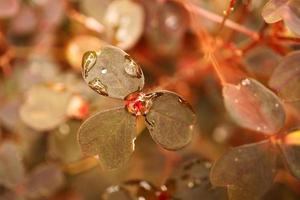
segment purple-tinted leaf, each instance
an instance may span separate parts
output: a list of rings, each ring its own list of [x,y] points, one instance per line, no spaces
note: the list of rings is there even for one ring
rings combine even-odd
[[[262,11],[262,15],[264,19],[267,23],[274,23],[279,21],[282,20],[282,12],[286,7],[289,0],[271,0],[267,2],[267,3],[264,7]]]
[[[198,159],[186,162],[178,167],[167,180],[165,184],[168,190],[172,195],[175,199],[194,200],[199,198],[207,200],[223,200],[227,199],[226,189],[220,188],[213,188],[210,182],[209,177],[209,172],[211,167],[211,163]]]
[[[270,79],[269,82],[270,87],[274,88],[283,99],[287,101],[296,101],[300,100],[300,51],[296,51],[287,55],[280,63],[275,70]]]
[[[16,14],[19,9],[19,1],[17,0],[0,0],[0,18],[12,17],[12,16]]]
[[[124,50],[129,49],[134,46],[139,39],[143,32],[144,26],[144,19],[145,17],[143,8],[139,4],[129,0],[115,0],[110,3],[106,11],[104,19],[107,30],[108,37],[111,39],[113,45],[115,45]]]
[[[146,125],[154,141],[161,145],[163,148],[171,150],[176,150],[184,147],[191,141],[195,124],[196,117],[194,113],[191,109],[189,104],[175,93],[165,91],[160,92],[153,93],[153,103],[148,114],[146,116]]]
[[[114,169],[120,167],[126,163],[129,159],[131,155],[134,150],[134,142],[136,135],[136,126],[135,117],[129,113],[123,108],[119,108],[100,112],[89,118],[83,123],[79,130],[79,143],[81,147],[83,153],[87,155],[98,155],[101,163],[104,168],[110,169]]]
[[[264,19],[267,23],[274,23],[279,21],[283,19],[284,22],[289,29],[296,34],[300,36],[300,4],[299,0],[270,0],[264,7],[263,12],[262,10],[262,15]]]
[[[111,97],[116,98],[123,99],[129,94],[136,91],[140,91],[144,85],[144,78],[143,73],[141,69],[129,55],[120,49],[112,46],[104,46],[101,50],[97,52],[93,51],[89,51],[84,54],[82,62],[82,73],[83,77],[86,82],[93,90],[102,95]]]
[[[23,122],[30,127],[36,130],[41,131],[50,130],[54,128],[66,120],[66,115],[67,107],[71,97],[71,93],[65,90],[53,87],[49,87],[44,85],[38,85],[29,90],[27,94],[26,99],[24,103],[20,109],[20,116]]]
[[[291,172],[296,178],[300,179],[300,135],[300,131],[298,130],[299,131],[295,131],[286,135],[283,142],[282,143],[278,143],[280,144],[280,148],[284,158],[286,164],[288,168]]]
[[[268,134],[273,134],[278,133],[283,126],[285,121],[285,112],[281,103],[278,97],[271,91],[263,85],[256,80],[247,78],[241,81],[241,83],[237,85],[227,84],[223,87],[223,95],[226,108],[230,115],[237,124],[245,128]]]
[[[69,121],[71,122],[61,124],[57,129],[52,132],[51,133],[48,140],[48,149],[50,156],[59,160],[63,162],[64,163],[71,163],[80,160],[82,157],[81,151],[77,139],[77,132],[80,125],[80,123],[76,121]]]
[[[3,143],[0,148],[0,185],[10,188],[12,188],[16,186],[23,179],[24,175],[24,170],[20,155],[19,154],[15,145],[11,143]]]
[[[249,200],[260,199],[272,185],[276,170],[275,166],[276,160],[276,154],[275,150],[272,145],[269,141],[263,141],[261,142],[242,146],[234,148],[230,150],[218,159],[212,168],[210,178],[213,185],[218,186],[226,186],[228,190],[228,194],[230,199],[235,200]]]
[[[31,199],[38,199],[45,198],[49,197],[59,190],[63,185],[65,181],[64,176],[60,168],[57,166],[53,164],[49,164],[45,165],[41,165],[34,169],[32,173],[27,178],[24,184],[24,185],[26,189],[26,196]]]

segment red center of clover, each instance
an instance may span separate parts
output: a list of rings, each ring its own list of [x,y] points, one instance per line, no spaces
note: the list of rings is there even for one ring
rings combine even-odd
[[[137,116],[147,114],[150,108],[151,104],[151,99],[148,98],[146,94],[142,93],[135,93],[128,95],[125,99],[125,106],[127,110],[127,111]]]

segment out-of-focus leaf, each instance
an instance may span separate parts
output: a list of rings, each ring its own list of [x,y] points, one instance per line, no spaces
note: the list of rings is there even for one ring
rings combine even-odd
[[[262,13],[262,15],[264,19],[267,23],[274,23],[279,21],[282,20],[284,21],[286,25],[291,31],[300,36],[300,4],[299,0],[270,0],[264,7]]]
[[[243,60],[248,71],[249,71],[262,78],[269,78],[276,67],[280,61],[281,57],[281,56],[274,51],[272,49],[265,46],[260,46],[256,48],[254,48],[245,55]]]
[[[275,23],[281,20],[282,20],[282,12],[286,7],[286,6],[289,1],[290,0],[271,0],[267,2],[267,3],[264,7],[262,11],[262,15],[264,19],[267,23]]]
[[[134,141],[136,137],[136,126],[135,117],[129,113],[123,108],[119,108],[100,112],[89,118],[83,123],[79,130],[79,143],[84,154],[89,155],[98,155],[101,163],[104,168],[110,169],[114,169],[120,167],[126,163],[129,159],[131,155],[134,150]]]
[[[26,96],[26,100],[20,109],[20,116],[23,122],[30,127],[36,130],[41,131],[50,130],[54,128],[66,120],[67,116],[66,115],[67,107],[71,97],[71,94],[67,91],[63,89],[58,88],[54,88],[44,85],[38,85],[29,90]]]
[[[279,143],[282,154],[288,168],[291,172],[296,178],[300,179],[300,159],[299,161],[300,153],[300,131],[298,130],[299,131],[295,131],[286,135],[283,142],[281,143]]]
[[[71,122],[61,124],[57,129],[50,134],[48,141],[49,154],[54,158],[58,159],[63,162],[66,163],[71,163],[79,160],[82,156],[81,152],[80,147],[77,140],[77,132],[80,125],[80,123],[76,121],[69,121]]]
[[[268,134],[273,134],[278,133],[283,126],[285,121],[285,112],[281,103],[278,97],[271,91],[263,85],[254,79],[246,78],[237,85],[230,84],[226,84],[223,88],[223,95],[226,108],[230,115],[237,124],[245,128]]]
[[[89,86],[95,91],[99,94],[115,98],[123,99],[129,94],[136,91],[140,91],[144,85],[144,78],[143,73],[141,69],[129,55],[120,49],[112,46],[104,46],[99,52],[91,51],[86,52],[83,57],[82,66],[82,74],[84,79]]]
[[[114,200],[118,199],[119,200],[134,200],[133,196],[132,198],[131,196],[127,190],[122,187],[117,185],[118,186],[110,186],[110,187],[106,189],[106,191],[103,195],[103,199],[106,200]]]
[[[19,9],[19,1],[17,0],[0,0],[0,18],[12,17],[12,16],[16,14]]]
[[[181,47],[182,41],[183,36],[187,29],[189,20],[189,14],[181,4],[175,1],[166,1],[163,3],[157,3],[145,0],[143,2],[145,5],[146,10],[149,17],[146,24],[145,33],[147,40],[149,40],[149,44],[153,46],[158,53],[163,54],[172,54],[176,52]]]
[[[145,17],[143,8],[139,4],[129,0],[114,0],[109,5],[106,11],[105,15],[104,20],[107,30],[108,37],[111,39],[113,45],[115,45],[124,50],[129,49],[134,46],[139,39],[143,32],[144,26],[144,19]]]
[[[209,177],[209,172],[211,167],[211,163],[198,159],[190,161],[186,162],[174,171],[170,177],[167,180],[165,184],[168,189],[168,191],[172,193],[172,195],[175,199],[194,200],[199,198],[207,200],[227,200],[227,194],[225,188],[213,188],[210,182]]]
[[[260,199],[272,185],[276,170],[276,153],[274,148],[269,141],[262,141],[262,142],[246,145],[245,145],[231,149],[220,158],[218,159],[212,168],[210,178],[213,185],[218,186],[226,186],[228,190],[229,199],[234,200],[253,200]]]
[[[280,63],[275,70],[270,79],[269,82],[270,87],[274,88],[283,99],[287,101],[295,101],[300,100],[300,51],[296,51],[287,55]]]
[[[43,164],[45,165],[41,165],[34,169],[32,173],[27,178],[24,184],[24,185],[26,189],[26,196],[31,199],[36,199],[45,198],[49,197],[59,190],[63,185],[65,181],[64,175],[59,167],[53,164]]]
[[[175,93],[165,91],[153,93],[154,96],[152,100],[153,102],[152,106],[149,112],[146,116],[146,125],[151,135],[155,142],[156,142],[166,149],[172,150],[176,150],[184,147],[191,141],[195,124],[196,118],[194,113],[191,109],[189,104]]]
[[[22,180],[24,176],[24,170],[20,155],[19,154],[15,145],[11,143],[3,143],[0,148],[0,184],[6,187],[11,188],[15,187]]]

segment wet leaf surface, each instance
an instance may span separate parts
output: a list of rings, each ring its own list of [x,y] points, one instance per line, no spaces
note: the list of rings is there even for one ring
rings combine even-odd
[[[0,148],[0,185],[10,188],[12,188],[16,186],[23,179],[24,175],[24,170],[20,155],[19,154],[17,148],[14,144],[10,143],[3,143]]]
[[[100,112],[89,118],[83,123],[79,130],[79,142],[82,150],[84,154],[89,155],[98,155],[101,163],[104,168],[109,169],[114,169],[120,167],[126,163],[129,159],[131,155],[134,150],[134,142],[136,135],[136,121],[135,117],[129,113],[123,108],[119,108]]]
[[[283,59],[279,64],[272,75],[269,81],[269,83],[270,87],[274,88],[283,99],[287,101],[300,101],[300,51],[296,51],[294,52],[289,54],[285,57]]]
[[[178,167],[167,180],[165,184],[169,191],[172,195],[174,199],[191,200],[199,199],[199,198],[207,200],[227,200],[227,194],[225,188],[214,188],[211,184],[209,178],[209,174],[211,166],[211,163],[203,160],[198,159],[194,159],[194,160],[186,162]]]
[[[265,194],[272,185],[276,170],[276,155],[275,150],[272,145],[269,141],[262,141],[262,142],[236,147],[230,150],[218,159],[212,168],[210,178],[213,185],[218,186],[222,186],[227,187],[228,191],[229,199],[235,200],[246,199],[252,200],[259,199]]]
[[[105,15],[104,20],[107,30],[108,38],[110,38],[113,45],[115,45],[124,50],[129,49],[135,45],[143,33],[145,16],[144,11],[140,4],[133,1],[127,0],[114,0],[108,5]]]
[[[283,107],[278,97],[271,91],[263,85],[257,81],[253,79],[248,78],[241,81],[241,83],[237,85],[227,84],[223,87],[223,93],[224,101],[226,109],[235,122],[239,125],[245,128],[264,133],[269,134],[274,134],[278,133],[283,126],[285,122],[285,112]]]
[[[40,131],[50,130],[53,129],[66,120],[66,113],[68,104],[71,97],[71,94],[65,90],[58,89],[46,86],[47,85],[37,85],[28,91],[25,101],[20,109],[20,115],[21,119],[25,124],[34,129]]]
[[[188,144],[192,139],[195,122],[196,118],[194,113],[191,109],[188,103],[180,97],[177,94],[165,91],[160,92],[155,92],[153,100],[153,104],[149,112],[146,116],[146,125],[154,141],[161,145],[164,149],[175,150],[182,148]]]
[[[91,51],[86,53],[83,57],[82,65],[83,69],[83,77],[88,85],[96,92],[102,95],[111,97],[116,98],[123,99],[129,94],[136,91],[140,91],[144,85],[144,78],[143,73],[141,69],[129,55],[120,49],[112,46],[105,46],[98,52]]]

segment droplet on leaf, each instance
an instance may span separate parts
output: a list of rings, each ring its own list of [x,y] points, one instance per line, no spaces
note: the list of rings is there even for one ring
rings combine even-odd
[[[263,85],[257,81],[253,79],[248,78],[243,80],[237,85],[230,84],[226,84],[223,88],[223,94],[225,106],[230,115],[237,124],[245,128],[264,133],[269,134],[274,134],[278,133],[283,126],[285,121],[285,112],[281,103],[278,97],[271,91]]]
[[[103,167],[107,169],[114,169],[123,166],[129,159],[131,155],[134,150],[134,142],[136,135],[136,126],[135,117],[129,113],[123,108],[119,108],[100,112],[89,118],[82,124],[79,130],[79,143],[81,147],[82,152],[86,155],[98,155],[100,161]]]
[[[171,193],[174,199],[178,199],[191,200],[198,199],[198,197],[208,200],[226,200],[227,198],[226,190],[222,188],[213,188],[210,182],[209,177],[209,172],[211,167],[211,163],[203,160],[197,159],[193,159],[193,160],[185,162],[177,167],[170,177],[167,180],[165,184],[166,188],[168,188],[168,192]]]
[[[85,52],[82,58],[82,64],[83,74],[84,78],[87,78],[89,72],[95,64],[97,60],[97,56],[95,51],[87,51],[89,52]]]
[[[182,148],[188,144],[191,140],[193,133],[196,118],[194,113],[191,109],[188,103],[187,103],[180,97],[177,94],[165,91],[160,92],[153,93],[153,103],[149,112],[146,116],[146,125],[151,135],[155,142],[156,142],[166,149],[172,150],[176,150]]]
[[[105,23],[107,30],[108,37],[109,37],[113,44],[124,50],[129,49],[134,46],[139,39],[143,31],[144,25],[144,11],[142,7],[137,3],[133,1],[127,0],[114,0],[108,7],[105,14]]]
[[[77,71],[81,71],[82,66],[82,58],[85,52],[86,52],[92,49],[93,50],[97,50],[99,49],[104,45],[104,41],[102,41],[98,38],[90,35],[80,35],[73,38],[69,41],[67,46],[66,49],[66,57],[71,66]]]
[[[92,89],[100,94],[115,98],[123,99],[129,94],[134,92],[139,91],[143,88],[144,84],[144,77],[142,72],[139,66],[131,59],[129,55],[120,49],[112,46],[105,46],[97,53],[86,54],[89,56],[84,56],[83,60],[85,60],[90,56],[96,56],[94,65],[90,64],[83,68],[83,76],[85,80],[89,85]],[[94,63],[90,61],[89,63]],[[85,61],[82,62],[85,63]]]
[[[296,101],[300,100],[300,51],[296,51],[289,54],[285,57],[283,59],[274,71],[269,81],[269,83],[270,87],[274,88],[283,99],[287,101]]]
[[[259,199],[267,192],[272,185],[276,170],[276,152],[272,144],[268,141],[261,141],[263,142],[236,147],[230,150],[218,159],[213,166],[211,171],[210,178],[211,181],[214,186],[220,186],[227,187],[229,199],[235,200],[246,199],[248,200]]]

